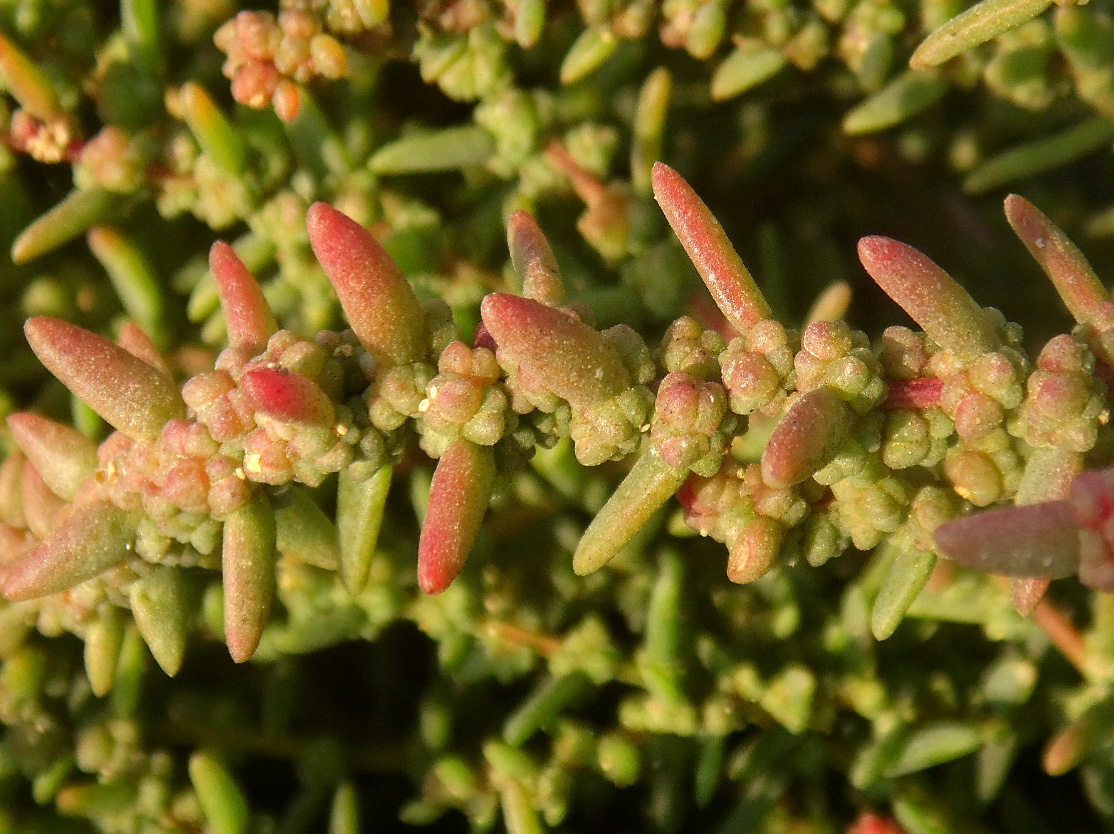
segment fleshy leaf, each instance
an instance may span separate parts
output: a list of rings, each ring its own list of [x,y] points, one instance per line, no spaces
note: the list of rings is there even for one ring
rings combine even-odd
[[[492,492],[495,474],[494,452],[491,447],[477,445],[462,438],[453,442],[438,462],[432,481],[428,507],[419,542],[418,569],[418,584],[426,594],[437,594],[447,589],[463,567],[473,547]]]
[[[48,538],[57,527],[68,504],[51,490],[35,466],[29,461],[25,461],[23,471],[22,493],[27,526],[36,537],[41,540]]]
[[[245,371],[240,380],[241,386],[257,409],[264,414],[281,421],[308,426],[324,426],[332,422],[335,416],[335,409],[327,394],[313,381],[303,376],[280,367],[258,366]]]
[[[125,619],[122,608],[110,604],[101,607],[94,620],[85,633],[84,662],[87,676],[93,693],[98,697],[102,697],[110,691],[114,682],[125,632]]]
[[[1036,504],[983,511],[973,515],[943,523],[934,531],[935,541],[942,555],[974,569],[1004,576],[1058,578],[1075,574],[1080,562],[1080,546],[1079,535],[1068,500],[1060,500]]]
[[[184,571],[174,566],[156,566],[130,586],[130,604],[136,625],[157,663],[167,675],[174,676],[181,667],[190,627],[198,596],[192,588]]]
[[[940,100],[948,89],[947,82],[934,75],[909,71],[898,76],[847,113],[842,123],[843,132],[848,135],[861,135],[881,131],[896,126],[918,114]]]
[[[554,254],[543,233],[532,216],[524,210],[517,210],[509,217],[507,229],[508,246],[513,267],[521,278],[523,296],[550,305],[562,303],[565,296],[565,290]]]
[[[980,194],[1012,182],[1061,167],[1080,158],[1108,147],[1114,135],[1114,123],[1103,116],[1088,119],[1048,137],[1028,142],[1004,151],[982,162],[968,175],[963,184],[964,190],[970,194]]]
[[[1005,199],[1005,212],[1010,225],[1051,281],[1076,322],[1093,325],[1099,331],[1114,326],[1114,305],[1107,290],[1084,255],[1060,228],[1030,202],[1014,193]]]
[[[224,622],[226,641],[233,660],[239,664],[249,660],[257,648],[269,615],[275,584],[276,534],[274,514],[265,491],[257,490],[245,505],[231,513],[224,523],[222,558],[222,568],[224,588]]]
[[[44,121],[60,114],[61,109],[57,94],[49,80],[33,60],[8,39],[4,34],[0,32],[0,74],[5,82],[4,87],[28,113]]]
[[[830,389],[821,387],[802,394],[792,405],[775,428],[762,454],[761,465],[763,479],[773,487],[787,487],[804,481],[832,461],[847,441],[855,424],[855,412]]]
[[[245,834],[249,819],[247,802],[241,790],[227,769],[211,754],[204,750],[191,755],[188,766],[189,776],[206,820],[214,834]]]
[[[229,345],[233,348],[242,350],[251,355],[259,354],[266,346],[268,340],[278,329],[274,315],[258,283],[231,245],[219,240],[210,249],[209,260],[225,316]]]
[[[722,102],[748,91],[776,75],[788,62],[782,50],[757,42],[741,44],[718,65],[711,78],[711,96],[714,101]]]
[[[106,226],[96,226],[87,233],[86,239],[93,254],[105,269],[127,314],[149,333],[154,334],[164,347],[169,343],[165,320],[165,299],[163,289],[151,264],[141,250],[131,241],[114,228]]]
[[[609,26],[597,25],[585,29],[576,39],[562,60],[559,74],[561,83],[567,85],[577,82],[588,76],[613,54],[619,45],[619,40]]]
[[[485,129],[477,125],[463,125],[427,132],[406,135],[382,146],[374,153],[368,163],[370,170],[379,175],[398,175],[462,169],[482,165],[492,156],[496,149],[495,138]]]
[[[941,268],[913,247],[882,236],[869,236],[859,240],[858,253],[863,266],[877,284],[923,328],[927,335],[943,348],[956,354],[963,359],[972,359],[999,348],[1000,341],[984,312],[965,290]]]
[[[382,246],[366,229],[329,205],[319,202],[311,206],[307,218],[307,226],[313,250],[337,293],[347,320],[363,346],[378,359],[389,364],[406,364],[422,360],[426,354],[424,314],[417,297],[401,271]]]
[[[275,511],[277,549],[281,555],[326,570],[336,570],[339,566],[337,529],[331,520],[306,493],[304,489],[291,485],[279,495],[271,496]]]
[[[62,245],[84,233],[91,227],[103,221],[118,199],[108,191],[98,188],[72,190],[68,195],[24,229],[12,244],[11,251],[12,261],[17,264],[25,263]]]
[[[586,529],[573,556],[573,569],[579,575],[586,575],[597,570],[616,556],[651,518],[680,488],[689,474],[689,469],[670,466],[663,461],[657,447],[653,445],[642,453],[627,475]]]
[[[107,570],[127,558],[135,539],[137,520],[134,515],[105,501],[94,501],[77,507],[50,538],[6,568],[3,578],[3,593],[9,600],[24,600],[66,590]]]
[[[17,413],[8,417],[8,425],[18,445],[40,474],[53,493],[67,501],[73,500],[81,483],[94,472],[98,465],[96,444],[72,428],[31,413]]]
[[[486,296],[481,305],[481,313],[485,327],[497,344],[499,353],[541,381],[558,396],[576,406],[591,405],[614,396],[630,387],[631,379],[618,352],[602,335],[567,312],[531,299],[497,293]]]
[[[634,190],[639,194],[650,194],[652,190],[652,170],[655,163],[661,156],[663,137],[673,84],[669,70],[659,66],[648,75],[640,90],[634,119],[631,152],[631,177]]]
[[[773,315],[768,304],[718,222],[689,184],[676,171],[659,161],[654,165],[652,175],[654,195],[668,221],[708,288],[715,302],[732,327],[739,333],[746,333],[753,325]]]
[[[950,59],[1034,18],[1052,5],[1053,0],[984,0],[951,19],[928,36],[915,51],[909,62],[912,69],[924,69],[939,65]]]
[[[182,115],[201,148],[216,164],[220,169],[229,174],[238,175],[244,171],[246,156],[244,140],[215,103],[205,88],[194,82],[187,82],[179,89],[179,99]]]
[[[37,317],[29,320],[24,327],[27,339],[38,358],[57,378],[115,428],[135,438],[157,437],[167,420],[185,417],[185,406],[178,388],[173,381],[137,357],[102,337],[60,319]]]
[[[891,636],[929,579],[937,561],[936,554],[924,551],[915,550],[908,552],[897,551],[887,570],[881,586],[873,602],[871,613],[871,630],[876,640],[884,640]]]
[[[366,586],[382,520],[393,469],[389,464],[372,470],[368,463],[358,463],[342,469],[339,475],[336,512],[341,581],[348,592],[354,595],[361,593]]]
[[[118,338],[118,344],[129,353],[145,362],[167,377],[172,377],[172,371],[167,361],[156,344],[151,339],[139,326],[132,322],[125,322],[121,328]]]

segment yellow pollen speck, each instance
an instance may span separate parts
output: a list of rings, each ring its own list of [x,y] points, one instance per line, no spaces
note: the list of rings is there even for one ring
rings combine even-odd
[[[954,491],[962,498],[966,500],[970,500],[973,494],[969,488],[959,486],[955,486]]]
[[[241,480],[246,480],[246,474],[242,467],[237,467],[234,471],[234,475]]]
[[[645,423],[639,427],[639,431],[642,433],[649,431],[651,427],[649,423]]]
[[[709,534],[708,530],[704,529],[700,529],[698,532],[701,537],[708,537]]]
[[[1110,414],[1109,410],[1105,409],[1098,415],[1097,419],[1100,425],[1105,425],[1109,422],[1110,418]]]
[[[244,469],[249,472],[258,474],[262,472],[261,455],[257,453],[249,454],[245,459],[245,464]]]
[[[340,437],[344,437],[348,434],[349,430],[348,426],[341,424],[339,424],[334,427],[334,432]]]
[[[424,413],[428,410],[430,403],[430,398],[423,398],[418,405],[418,410],[420,413]]]

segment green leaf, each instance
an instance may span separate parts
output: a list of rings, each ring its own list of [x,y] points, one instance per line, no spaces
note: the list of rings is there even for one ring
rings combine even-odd
[[[1036,17],[1052,5],[1053,0],[983,0],[981,2],[953,18],[929,35],[915,51],[910,60],[910,67],[918,70],[936,66]]]

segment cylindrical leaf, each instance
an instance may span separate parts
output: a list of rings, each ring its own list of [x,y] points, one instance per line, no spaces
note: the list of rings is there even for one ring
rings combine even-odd
[[[543,233],[532,216],[523,210],[515,210],[508,220],[507,235],[512,266],[521,279],[523,296],[547,304],[558,304],[564,300],[565,290],[554,254]]]
[[[1076,322],[1093,325],[1099,331],[1114,326],[1114,305],[1107,290],[1083,254],[1067,235],[1028,200],[1015,194],[1005,199],[1005,212],[1010,225],[1051,281]]]
[[[263,414],[278,420],[304,426],[325,426],[331,423],[335,416],[335,407],[327,394],[313,381],[299,374],[280,367],[256,366],[244,372],[240,381],[241,387],[257,410]]]
[[[573,556],[573,569],[579,575],[586,575],[597,570],[617,555],[650,519],[681,487],[689,473],[688,468],[671,467],[662,460],[656,444],[643,452],[625,478],[592,521],[582,537]]]
[[[274,514],[265,491],[258,489],[247,503],[229,515],[225,522],[223,534],[222,567],[224,590],[224,621],[226,641],[233,660],[238,663],[247,661],[255,652],[269,615],[275,584],[276,533]]]
[[[941,98],[948,89],[947,83],[942,79],[930,74],[909,71],[896,78],[851,110],[843,119],[842,128],[847,135],[860,135],[884,130],[898,125],[929,107]]]
[[[771,317],[771,310],[753,278],[744,265],[718,222],[688,183],[676,171],[659,162],[654,165],[652,175],[654,195],[668,221],[708,288],[718,307],[736,331],[744,333],[757,322]]]
[[[179,89],[179,99],[183,116],[191,132],[204,152],[226,173],[236,175],[243,173],[246,157],[245,143],[243,139],[217,106],[207,91],[197,83],[187,82]]]
[[[130,589],[130,604],[136,625],[157,663],[167,675],[174,676],[181,667],[190,627],[199,599],[181,568],[170,566],[156,566],[134,583]]]
[[[971,359],[999,348],[1000,341],[983,311],[965,290],[941,268],[913,247],[885,237],[869,236],[859,240],[858,251],[861,262],[874,281],[922,327],[928,336],[945,349],[957,354],[962,359]]]
[[[213,834],[243,834],[247,829],[249,815],[247,803],[241,790],[227,769],[210,753],[202,751],[192,754],[188,764],[189,775],[205,818],[211,827]]]
[[[1060,500],[1043,503],[985,511],[943,523],[933,533],[941,554],[973,569],[1006,576],[1058,578],[1076,573],[1080,560],[1079,533],[1068,501]]]
[[[102,337],[59,319],[39,317],[27,320],[25,331],[30,346],[46,367],[73,392],[118,430],[137,438],[150,438],[158,435],[168,420],[185,417],[185,406],[178,388],[173,381],[140,359]]]
[[[106,226],[96,226],[87,233],[87,241],[92,252],[105,269],[128,315],[148,333],[154,335],[164,348],[169,342],[165,319],[165,301],[163,289],[150,263],[136,245],[113,228]]]
[[[132,514],[104,501],[93,501],[76,508],[50,538],[6,568],[3,575],[3,593],[10,600],[29,599],[66,590],[109,569],[127,558],[135,538],[137,520]]]
[[[35,62],[0,32],[0,74],[3,78],[5,88],[27,112],[41,120],[48,120],[60,113],[60,105],[56,92],[48,79]]]
[[[787,487],[804,481],[833,460],[848,440],[855,423],[854,410],[830,389],[821,387],[802,394],[792,405],[775,428],[762,454],[761,469],[764,480],[773,487]]]
[[[209,261],[226,319],[229,345],[253,355],[262,352],[268,340],[278,329],[274,315],[257,281],[231,246],[219,240],[210,249]]]
[[[1070,162],[1108,147],[1114,136],[1114,123],[1105,117],[1094,117],[1047,138],[1032,141],[1005,151],[983,162],[968,175],[962,185],[969,194],[980,194],[1018,180],[1061,167]]]
[[[92,474],[98,466],[97,447],[93,441],[69,427],[34,414],[25,412],[10,415],[7,422],[16,442],[46,483],[52,492],[67,501],[73,500],[81,483]]]
[[[961,13],[930,34],[915,51],[910,60],[910,66],[915,69],[924,69],[938,65],[1037,16],[1050,6],[1054,0],[984,0]]]
[[[432,481],[428,508],[419,543],[418,570],[419,585],[426,594],[437,594],[447,589],[463,567],[473,547],[491,496],[495,474],[494,452],[491,447],[478,445],[463,439],[455,440],[438,462]]]
[[[464,125],[428,132],[407,135],[384,145],[372,156],[368,164],[372,171],[381,175],[397,175],[462,169],[481,165],[491,157],[496,147],[494,138],[488,131],[478,125]]]
[[[389,464],[372,470],[367,463],[357,463],[341,470],[338,482],[336,522],[339,542],[340,575],[345,588],[352,595],[360,594],[366,586],[382,520],[393,469]]]
[[[62,245],[84,233],[91,227],[105,219],[117,198],[109,192],[99,188],[74,190],[20,233],[11,246],[11,257],[13,262],[19,264],[25,263]]]
[[[481,305],[481,314],[485,326],[498,346],[498,353],[511,361],[575,407],[591,405],[617,395],[631,386],[631,379],[618,352],[602,335],[567,312],[530,299],[498,293],[487,295]]]
[[[419,361],[426,355],[424,314],[416,295],[403,274],[378,241],[363,227],[329,205],[319,202],[311,206],[307,218],[307,226],[313,250],[337,293],[347,320],[363,346],[379,360],[391,364],[406,364]]]
[[[333,522],[301,488],[291,484],[280,496],[273,496],[276,522],[277,548],[281,555],[327,570],[336,570],[339,566],[337,529]]]
[[[935,566],[937,557],[932,553],[915,550],[911,552],[896,552],[872,606],[871,615],[871,630],[876,640],[884,640],[892,635],[930,577]]]

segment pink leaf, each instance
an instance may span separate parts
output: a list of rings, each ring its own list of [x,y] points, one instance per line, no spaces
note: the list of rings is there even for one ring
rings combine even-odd
[[[336,291],[348,321],[363,346],[377,358],[390,364],[406,364],[422,360],[426,354],[424,314],[417,297],[399,268],[376,239],[363,227],[327,204],[318,201],[310,207],[307,217],[307,227],[314,252]]]
[[[419,585],[426,594],[436,594],[446,590],[462,569],[473,547],[491,495],[495,472],[494,455],[491,447],[478,445],[462,439],[454,442],[438,462],[433,478],[427,513],[419,544],[418,571]]]
[[[126,350],[95,334],[59,319],[38,316],[27,321],[25,331],[30,346],[46,367],[73,392],[118,430],[138,439],[156,437],[169,419],[185,417],[185,406],[178,388],[172,380]]]
[[[231,347],[255,355],[263,351],[269,338],[277,331],[278,327],[272,311],[258,283],[231,246],[218,240],[211,248],[209,258],[227,323],[228,339]]]
[[[717,220],[688,183],[676,171],[658,161],[652,168],[652,184],[655,197],[673,230],[707,286],[718,307],[737,332],[744,333],[758,322],[771,317],[772,312],[753,278],[742,262]]]

